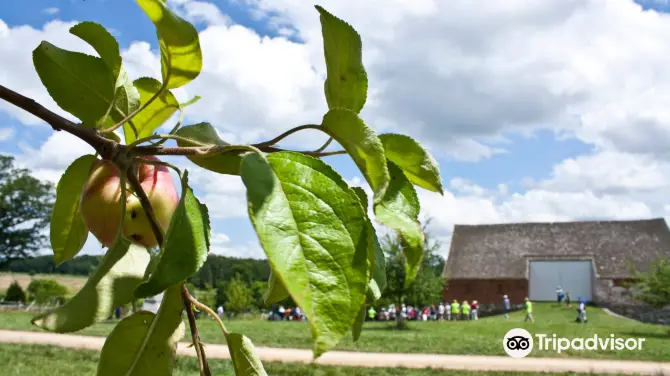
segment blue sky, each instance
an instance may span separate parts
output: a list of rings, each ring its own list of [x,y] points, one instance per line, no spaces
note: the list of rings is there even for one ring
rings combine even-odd
[[[586,219],[625,219],[670,216],[665,176],[669,168],[667,145],[670,139],[669,117],[658,98],[670,93],[670,81],[666,69],[670,54],[657,46],[669,46],[670,5],[665,1],[619,2],[610,7],[598,0],[575,4],[554,0],[517,7],[459,7],[426,0],[412,4],[392,3],[376,12],[352,0],[325,1],[321,4],[354,25],[362,35],[372,97],[362,115],[376,130],[406,133],[424,142],[438,159],[447,193],[442,197],[420,190],[424,217],[434,218],[432,231],[444,242],[445,255],[453,224]],[[183,99],[197,94],[204,97],[187,115],[188,122],[210,120],[222,134],[261,141],[302,122],[319,122],[325,107],[322,91],[323,65],[317,14],[309,4],[297,5],[290,1],[241,0],[213,1],[178,0],[170,3],[177,12],[194,23],[200,32],[207,63],[199,82],[179,93]],[[46,32],[45,25],[50,22],[95,21],[116,35],[131,73],[146,74],[156,67],[156,40],[154,28],[134,1],[88,0],[34,1],[3,4],[0,16],[15,43],[4,48],[0,26],[0,82],[27,95],[45,95],[31,71],[30,52],[41,39],[70,41],[66,27],[57,22]],[[68,153],[65,138],[48,142],[53,133],[48,126],[19,117],[15,109],[0,106],[0,152],[15,155],[20,163],[53,180],[68,164],[54,156]],[[220,213],[213,220],[218,252],[238,256],[262,257],[248,219],[225,204],[245,200],[238,181],[203,174],[195,185],[196,193]],[[360,179],[360,174],[345,156],[326,159],[348,180]],[[293,145],[318,145],[322,139],[306,136],[295,140]],[[623,30],[635,30],[635,37],[623,37]],[[97,252],[96,244],[88,245],[85,252]],[[28,147],[41,157],[28,158]],[[216,192],[217,184],[232,188]],[[420,107],[406,105],[418,100]]]

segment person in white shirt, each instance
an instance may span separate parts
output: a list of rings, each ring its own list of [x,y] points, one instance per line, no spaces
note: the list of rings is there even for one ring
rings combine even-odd
[[[223,318],[224,311],[224,307],[223,309],[222,305],[219,305],[216,312],[219,317],[219,318]]]
[[[579,301],[578,312],[578,317],[576,321],[578,322],[587,323],[588,321],[586,311],[586,307],[584,299],[580,299]]]
[[[438,307],[438,320],[444,320],[445,307],[443,303],[441,301]]]

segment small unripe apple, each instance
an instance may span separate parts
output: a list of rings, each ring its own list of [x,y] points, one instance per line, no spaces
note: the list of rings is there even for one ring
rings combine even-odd
[[[109,247],[113,244],[121,218],[121,205],[120,172],[112,162],[104,160],[98,160],[94,164],[88,181],[82,192],[80,203],[80,210],[85,223],[89,231],[104,245]],[[140,164],[138,169],[139,181],[151,204],[155,214],[157,222],[164,232],[167,231],[171,218],[178,204],[179,198],[167,166]],[[125,238],[149,248],[156,246],[157,242],[148,219],[136,195],[128,187],[123,234]],[[157,161],[158,159],[152,156],[142,158]]]

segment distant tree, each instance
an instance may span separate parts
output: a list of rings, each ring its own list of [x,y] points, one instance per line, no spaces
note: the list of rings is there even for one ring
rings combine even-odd
[[[5,301],[26,303],[26,295],[19,283],[15,280],[8,288],[6,292]]]
[[[29,301],[34,301],[39,304],[54,303],[62,304],[65,302],[65,298],[68,293],[68,289],[63,285],[54,280],[42,279],[33,279],[27,287],[28,297]]]
[[[242,279],[238,274],[233,279],[225,285],[224,289],[225,301],[226,301],[225,306],[226,310],[234,314],[238,314],[247,311],[250,307],[253,300],[253,293],[251,289]]]
[[[265,308],[265,295],[268,289],[268,281],[257,281],[252,284],[251,288],[253,295],[253,304],[255,308],[261,309]]]
[[[633,268],[633,278],[638,281],[632,285],[635,299],[648,304],[653,307],[660,308],[670,305],[670,260],[666,259],[660,259],[653,263],[648,272],[639,272]]]
[[[47,245],[47,237],[44,231],[49,222],[55,195],[52,183],[41,181],[30,175],[30,171],[26,169],[21,169],[14,166],[14,158],[10,156],[0,155],[0,269],[13,261],[30,256]]]

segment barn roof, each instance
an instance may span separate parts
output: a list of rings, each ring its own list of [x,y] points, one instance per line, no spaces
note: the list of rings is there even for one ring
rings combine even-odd
[[[445,267],[445,273],[448,278],[486,279],[527,278],[528,260],[537,259],[594,259],[595,269],[598,278],[624,278],[628,276],[628,263],[632,261],[639,270],[648,270],[649,264],[659,257],[670,258],[670,232],[664,218],[645,220],[621,221],[587,221],[573,222],[494,224],[482,225],[455,225],[450,250]]]

